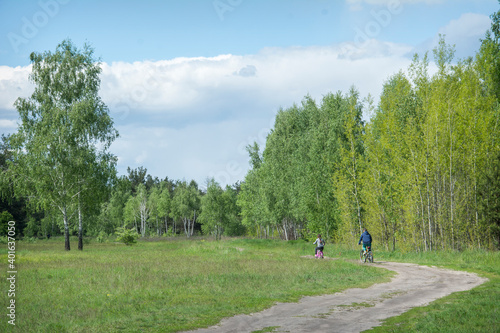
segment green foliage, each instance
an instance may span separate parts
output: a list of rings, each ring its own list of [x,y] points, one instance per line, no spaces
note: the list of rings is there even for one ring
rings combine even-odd
[[[136,243],[139,236],[135,228],[128,229],[124,227],[118,227],[115,232],[115,233],[118,237],[115,239],[119,242],[123,242],[125,245],[130,246]]]
[[[260,148],[257,142],[253,142],[255,143],[252,145],[247,145],[246,149],[250,157],[250,163],[252,167],[252,169],[259,169],[262,163],[262,157],[260,153]]]
[[[339,160],[334,177],[335,194],[339,203],[341,215],[341,222],[337,239],[347,242],[353,242],[361,230],[364,225],[363,218],[363,199],[361,193],[363,187],[361,177],[364,167],[364,150],[363,143],[364,125],[362,119],[362,106],[359,100],[359,94],[353,87],[350,92],[342,102],[342,115],[343,123],[341,127],[339,144]]]
[[[213,234],[217,240],[220,240],[223,234],[230,235],[234,235],[234,233],[238,233],[238,226],[240,222],[238,218],[238,208],[236,204],[236,192],[228,186],[224,191],[216,181],[212,178],[207,185],[207,193],[201,198],[201,213],[198,220],[202,223],[202,231],[206,234]]]
[[[374,109],[371,100],[367,100],[372,119],[365,125],[362,120],[363,105],[355,88],[347,94],[327,94],[319,107],[310,97],[305,97],[302,103],[277,112],[274,128],[268,136],[262,158],[257,144],[247,147],[252,168],[247,174],[237,201],[242,213],[242,222],[253,235],[268,237],[277,231],[283,239],[306,238],[319,232],[327,237],[353,244],[363,227],[368,227],[374,236],[386,249],[408,251],[426,251],[436,249],[491,248],[500,246],[500,225],[498,215],[500,179],[500,139],[498,135],[500,122],[500,11],[492,15],[492,28],[487,34],[475,59],[454,60],[454,47],[447,45],[442,35],[433,53],[438,72],[429,76],[429,61],[427,53],[421,59],[417,54],[406,72],[402,70],[386,80],[378,107]]]
[[[41,233],[40,226],[38,222],[33,216],[29,216],[27,225],[24,231],[24,235],[28,237],[37,237],[42,234]]]
[[[500,150],[496,159],[492,159],[485,172],[485,176],[480,185],[480,191],[479,196],[481,200],[479,209],[481,213],[482,218],[481,222],[484,229],[485,228],[491,236],[495,247],[500,248]]]
[[[8,235],[7,234],[7,232],[8,222],[13,220],[13,216],[7,211],[4,211],[0,213],[0,236]]]
[[[108,201],[103,203],[100,208],[100,212],[97,218],[98,222],[96,224],[89,226],[89,233],[96,236],[100,231],[104,231],[107,235],[113,233],[116,227],[122,226],[125,220],[125,206],[131,194],[131,185],[129,180],[124,176],[123,176],[116,180],[112,188],[110,196]]]
[[[102,243],[106,241],[108,236],[104,231],[100,231],[96,238],[96,240],[98,243]]]
[[[34,237],[28,237],[27,240],[28,243],[36,243],[38,240],[38,238]]]
[[[280,326],[268,326],[270,327],[266,327],[260,330],[253,331],[250,333],[262,333],[271,332],[275,332],[277,331],[275,330],[280,328]]]
[[[197,218],[196,214],[200,209],[200,193],[195,182],[188,185],[186,181],[178,183],[175,189],[171,204],[171,214],[173,218],[182,221],[184,228],[185,235],[188,237],[192,236],[194,231],[194,224]]]
[[[101,230],[108,234],[113,233],[116,228],[120,226],[129,228],[133,226],[139,230],[142,237],[153,236],[160,236],[166,233],[173,235],[176,231],[176,219],[183,220],[176,214],[180,211],[174,209],[173,203],[178,204],[180,197],[174,203],[172,196],[176,193],[180,196],[184,195],[183,189],[188,185],[184,182],[173,182],[167,179],[160,181],[148,174],[146,169],[129,170],[129,177],[122,176],[114,181],[109,201],[101,205],[98,221],[91,230],[91,235],[97,236]],[[197,210],[199,205],[199,192],[193,182],[189,187],[194,199],[189,207]],[[188,209],[187,213],[192,222],[191,216],[195,217],[194,212]],[[173,190],[180,187],[177,191]]]
[[[340,159],[340,148],[345,136],[344,127],[350,97],[339,93],[326,95],[319,107],[310,97],[305,97],[300,106],[295,105],[285,110],[280,110],[276,116],[275,126],[267,138],[266,147],[261,158],[256,144],[247,148],[250,155],[252,168],[247,175],[239,193],[237,203],[241,209],[242,223],[250,230],[255,230],[258,236],[269,237],[276,232],[284,239],[289,240],[320,232],[327,238],[332,238],[340,219],[338,201],[335,195],[334,180],[335,166]]]
[[[114,128],[108,109],[99,96],[100,75],[101,69],[93,57],[93,50],[86,44],[82,50],[77,49],[68,39],[58,45],[55,52],[31,53],[32,72],[29,77],[35,88],[30,98],[18,98],[15,103],[20,119],[19,131],[10,137],[13,152],[12,159],[8,164],[7,176],[13,184],[17,196],[30,196],[29,202],[37,209],[50,210],[54,208],[61,213],[66,236],[65,249],[70,251],[69,236],[70,231],[69,218],[76,209],[80,218],[80,236],[82,236],[83,221],[82,208],[88,213],[97,211],[106,195],[108,181],[116,174],[115,165],[117,159],[107,151],[111,144],[118,134]]]
[[[485,38],[481,40],[481,46],[479,51],[476,55],[476,67],[484,83],[487,88],[486,92],[489,94],[493,94],[497,100],[500,100],[500,10],[490,16],[492,22],[490,30],[486,33]]]
[[[366,150],[365,166],[359,179],[362,186],[361,195],[363,224],[369,228],[377,241],[383,244],[386,249],[408,251],[423,251],[440,248],[491,247],[498,239],[495,229],[496,185],[500,181],[495,174],[496,158],[500,148],[497,132],[499,122],[498,101],[488,91],[487,82],[481,79],[481,73],[471,60],[459,61],[457,65],[452,65],[453,49],[447,45],[442,38],[434,53],[439,69],[435,76],[429,77],[427,54],[421,60],[417,55],[406,73],[400,72],[391,77],[384,85],[379,107],[368,125],[363,142]],[[351,223],[355,219],[345,215],[346,208],[342,207],[343,225]],[[350,184],[354,184],[351,171],[349,181],[338,189],[345,189]],[[349,188],[345,196],[353,200],[355,191]],[[348,234],[343,226],[341,236]]]

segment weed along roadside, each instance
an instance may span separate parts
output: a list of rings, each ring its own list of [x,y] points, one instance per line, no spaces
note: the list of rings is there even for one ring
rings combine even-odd
[[[325,256],[337,260],[320,260],[303,258],[311,253],[310,244],[302,241],[289,242],[253,239],[226,239],[219,241],[200,239],[187,240],[179,238],[146,242],[140,241],[132,246],[111,242],[89,243],[85,252],[64,252],[60,246],[61,238],[31,243],[22,241],[17,244],[19,269],[16,298],[16,329],[25,332],[93,332],[137,331],[148,332],[173,332],[194,330],[219,325],[224,318],[243,318],[284,303],[301,307],[307,313],[295,318],[313,318],[324,321],[345,309],[362,308],[378,309],[390,295],[405,296],[404,292],[387,288],[379,296],[368,299],[345,299],[337,305],[327,302],[320,311],[302,300],[318,296],[323,300],[348,290],[357,290],[361,292],[382,286],[401,275],[394,272],[388,261],[413,261],[423,264],[440,265],[444,263],[485,275],[491,280],[469,292],[451,295],[453,302],[441,306],[445,309],[453,309],[456,303],[462,302],[462,297],[473,298],[469,306],[492,316],[498,307],[496,303],[484,304],[477,302],[498,296],[499,267],[500,260],[498,253],[478,252],[473,255],[467,252],[450,255],[444,254],[415,257],[395,257],[382,252],[376,252],[376,264],[359,264],[357,250],[350,250],[330,245],[325,251]],[[423,314],[412,315],[412,322],[423,322]],[[267,324],[256,330],[285,325]],[[454,314],[452,312],[440,311],[445,318]],[[0,256],[6,261],[7,255],[4,250]],[[53,309],[65,309],[64,314]],[[4,280],[1,288],[8,287]],[[431,283],[439,285],[440,281]]]

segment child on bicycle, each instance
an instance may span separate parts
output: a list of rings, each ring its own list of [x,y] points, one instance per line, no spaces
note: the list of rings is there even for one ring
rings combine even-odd
[[[318,234],[317,237],[318,237],[314,243],[312,245],[317,244],[317,247],[315,249],[315,255],[317,255],[318,250],[322,251],[323,252],[324,247],[325,243],[326,242],[322,239],[320,234]]]
[[[359,240],[358,245],[360,245],[362,241],[363,243],[363,250],[365,254],[370,247],[371,249],[372,238],[367,229],[363,227],[363,231]]]

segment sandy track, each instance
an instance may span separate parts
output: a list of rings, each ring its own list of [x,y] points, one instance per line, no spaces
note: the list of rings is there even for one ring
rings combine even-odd
[[[488,280],[471,273],[405,263],[383,262],[370,264],[398,272],[390,282],[377,284],[365,289],[356,288],[335,294],[302,298],[298,303],[278,303],[272,307],[263,311],[249,315],[241,315],[224,319],[217,325],[209,328],[192,331],[197,333],[214,332],[250,332],[269,327],[277,327],[274,332],[359,332],[379,325],[381,320],[404,313],[411,308],[425,305],[437,299],[458,291],[470,290]]]

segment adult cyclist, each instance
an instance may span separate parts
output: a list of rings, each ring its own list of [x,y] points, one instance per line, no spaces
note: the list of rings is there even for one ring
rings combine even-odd
[[[370,247],[371,249],[372,238],[367,229],[365,228],[363,228],[363,233],[362,233],[359,241],[358,244],[359,246],[363,241],[363,250],[365,254]]]

